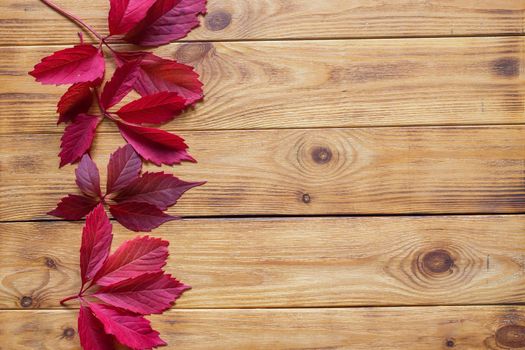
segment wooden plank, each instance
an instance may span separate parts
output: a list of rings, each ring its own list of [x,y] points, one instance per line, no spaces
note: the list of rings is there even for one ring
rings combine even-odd
[[[194,308],[359,306],[364,305],[407,305],[525,303],[525,236],[525,216],[500,216],[315,218],[185,220],[164,224],[153,233],[170,241],[169,272],[194,287],[178,303],[179,307]],[[0,308],[59,308],[59,300],[78,292],[80,284],[78,260],[82,223],[48,222],[0,224]],[[115,247],[136,234],[114,223]]]
[[[435,127],[234,131],[182,132],[191,147],[191,154],[199,160],[198,164],[184,164],[174,168],[174,172],[185,180],[209,180],[206,185],[188,192],[172,212],[181,215],[201,216],[218,215],[256,215],[432,213],[521,213],[525,205],[525,185],[523,181],[525,162],[525,126],[501,126],[497,127]],[[0,159],[2,178],[0,185],[0,220],[21,220],[50,219],[44,214],[53,208],[61,197],[78,191],[74,181],[74,166],[58,169],[59,135],[5,135],[0,137],[3,150]],[[125,142],[117,133],[97,135],[93,155],[104,177],[106,163],[110,153]],[[149,166],[145,169],[158,171],[159,167]]]
[[[201,27],[191,33],[187,40],[218,40],[320,38],[377,37],[432,36],[507,34],[524,34],[525,4],[520,0],[487,0],[481,1],[447,0],[414,1],[408,0],[363,0],[357,1],[337,0],[313,1],[303,0],[208,0],[209,14],[203,19]],[[39,2],[30,0],[3,0],[0,4],[0,45],[13,45],[70,43],[78,41],[75,33],[80,29]],[[105,0],[84,1],[78,0],[59,0],[60,5],[80,16],[102,33],[106,33],[109,2]]]
[[[183,130],[336,127],[406,125],[512,124],[525,122],[525,37],[502,37],[498,38],[468,38],[320,41],[213,43],[195,43],[162,47],[156,51],[166,57],[173,57],[196,66],[205,84],[206,100],[170,124],[174,129]],[[0,133],[61,133],[62,127],[56,127],[56,104],[66,87],[42,86],[26,73],[41,59],[59,47],[41,47],[5,48],[0,53]],[[113,130],[103,125],[101,131]]]
[[[467,350],[476,349],[516,349],[525,347],[525,308],[521,306],[486,306],[482,307],[429,307],[395,308],[319,309],[227,310],[173,310],[161,316],[152,317],[154,325],[169,344],[165,349],[226,349],[230,350],[285,349],[350,349],[355,350],[384,349],[408,349],[412,350],[449,349]],[[65,310],[43,311],[0,311],[0,349],[78,350],[79,346],[77,331],[76,311]]]

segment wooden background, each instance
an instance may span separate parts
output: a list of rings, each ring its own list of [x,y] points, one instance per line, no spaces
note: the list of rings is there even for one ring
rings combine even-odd
[[[206,99],[193,110],[167,126],[185,137],[199,163],[173,167],[173,173],[189,180],[208,180],[208,185],[191,191],[172,212],[188,217],[183,221],[167,223],[152,234],[171,240],[169,271],[194,287],[167,313],[152,319],[172,349],[525,349],[525,269],[525,0],[209,0],[209,13],[186,41],[156,49],[161,54],[196,66],[205,83]],[[76,42],[78,28],[36,0],[1,0],[0,11],[0,350],[79,349],[76,321],[77,310],[60,308],[58,300],[79,289],[78,252],[82,222],[62,222],[45,215],[65,193],[76,191],[73,178],[74,166],[57,169],[61,127],[56,127],[56,103],[66,87],[41,86],[26,73],[45,55]],[[106,33],[107,0],[59,0],[60,4]],[[97,161],[104,165],[110,152],[124,143],[110,122],[100,126],[93,153]],[[115,224],[117,244],[134,234]]]

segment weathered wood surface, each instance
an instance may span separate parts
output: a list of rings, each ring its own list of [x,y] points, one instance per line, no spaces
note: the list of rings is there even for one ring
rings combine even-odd
[[[194,287],[176,305],[187,308],[300,307],[382,305],[423,305],[525,303],[525,216],[500,216],[400,217],[368,218],[196,219],[168,223],[157,229],[154,235],[170,240],[170,257],[168,271]],[[32,223],[7,223],[0,225],[0,308],[56,308],[63,297],[77,293],[80,288],[78,256],[82,223],[36,222]],[[114,223],[114,247],[136,235]]]
[[[487,349],[497,350],[522,349],[525,345],[525,308],[520,306],[487,306],[483,307],[430,307],[327,309],[221,310],[171,310],[161,317],[153,317],[153,323],[170,345],[167,349],[184,349],[275,350],[346,349],[359,350],[380,349],[384,350],[397,349],[419,350],[440,349],[456,349],[460,350]],[[0,332],[3,341],[0,345],[1,350],[28,350],[32,349],[51,350],[79,350],[76,320],[76,311],[60,310],[41,311],[0,311]]]
[[[184,132],[192,154],[201,163],[195,164],[187,163],[173,168],[174,173],[186,180],[208,180],[207,184],[191,191],[175,206],[174,213],[193,216],[226,215],[325,214],[454,213],[523,213],[525,202],[525,187],[523,181],[525,162],[525,126],[499,126],[495,127],[437,127],[282,130]],[[50,219],[44,214],[54,208],[59,199],[69,192],[76,193],[77,189],[74,181],[74,165],[58,169],[59,135],[5,135],[0,137],[3,150],[0,159],[2,174],[0,185],[0,220]],[[111,152],[124,143],[119,134],[100,134],[94,147],[94,158],[104,176],[106,163]],[[160,169],[150,165],[148,169]]]
[[[452,38],[373,40],[256,42],[173,44],[156,50],[164,57],[173,57],[196,66],[205,84],[206,100],[170,124],[173,129],[185,130],[372,126],[405,125],[512,124],[525,122],[525,39],[521,37],[501,37],[497,38]],[[58,49],[57,46],[4,48],[0,53],[0,133],[61,133],[62,127],[56,127],[56,104],[66,87],[42,86],[26,73],[43,57]],[[99,129],[105,131],[110,130],[104,126]]]
[[[202,26],[191,33],[186,40],[223,40],[315,38],[434,36],[516,34],[524,34],[525,4],[520,0],[486,0],[480,1],[446,0],[415,1],[411,0],[353,0],[325,0],[321,1],[293,0],[208,0],[208,16],[201,20]],[[72,43],[79,41],[75,34],[80,29],[36,0],[3,0],[0,4],[0,45],[12,45]],[[110,1],[104,0],[83,1],[79,0],[56,0],[60,5],[80,16],[102,33],[107,33],[107,16]]]

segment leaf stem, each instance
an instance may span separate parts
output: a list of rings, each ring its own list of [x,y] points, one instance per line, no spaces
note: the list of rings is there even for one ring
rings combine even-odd
[[[62,306],[66,306],[65,303],[70,300],[78,299],[81,296],[77,295],[73,295],[71,296],[70,296],[61,300],[60,303]]]

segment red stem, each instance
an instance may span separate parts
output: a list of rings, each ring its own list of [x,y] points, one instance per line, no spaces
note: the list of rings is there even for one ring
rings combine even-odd
[[[65,302],[69,301],[70,300],[78,299],[81,296],[77,295],[73,295],[73,296],[68,297],[61,300],[60,303],[63,306],[65,306]]]

